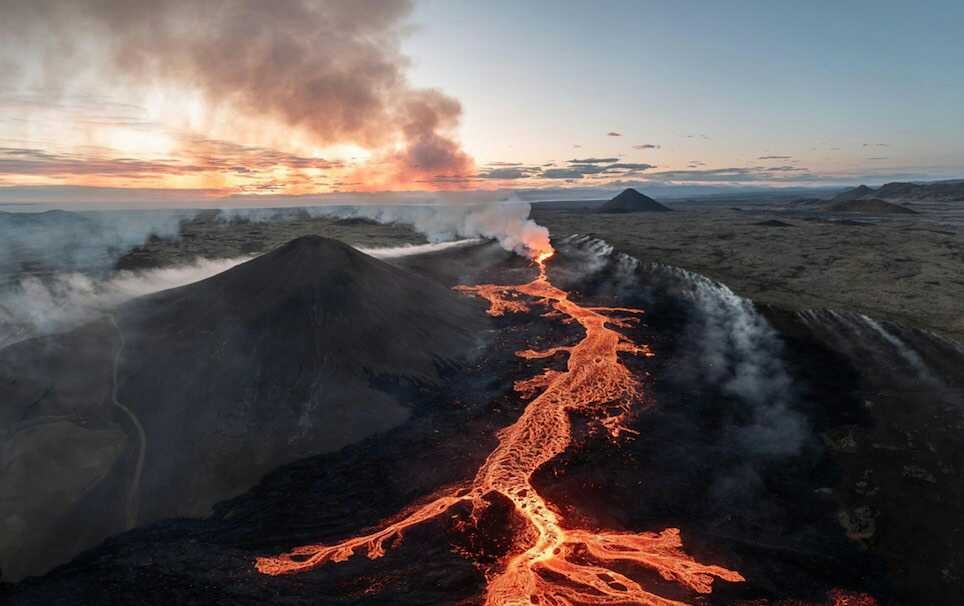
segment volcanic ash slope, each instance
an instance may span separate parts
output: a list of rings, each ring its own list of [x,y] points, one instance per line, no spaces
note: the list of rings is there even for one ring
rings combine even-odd
[[[4,478],[0,491],[0,567],[6,581],[42,572],[122,529],[166,517],[204,515],[213,503],[245,491],[266,472],[288,461],[337,449],[403,422],[409,414],[405,393],[441,383],[440,369],[453,367],[479,349],[478,336],[486,321],[481,305],[429,279],[370,257],[338,241],[313,236],[296,239],[273,251],[206,280],[131,301],[107,317],[70,333],[26,341],[0,351],[0,429]]]

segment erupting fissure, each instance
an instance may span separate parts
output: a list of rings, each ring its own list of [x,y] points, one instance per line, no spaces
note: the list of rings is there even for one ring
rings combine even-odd
[[[537,279],[522,285],[484,285],[456,287],[463,292],[475,294],[490,301],[489,315],[527,311],[533,302],[551,307],[547,314],[580,323],[586,334],[577,344],[540,351],[526,350],[516,354],[527,359],[547,357],[563,352],[569,354],[566,371],[549,370],[514,385],[518,392],[535,396],[516,422],[498,432],[499,443],[480,468],[471,484],[450,491],[406,512],[377,530],[331,545],[306,545],[277,556],[257,558],[256,567],[263,575],[294,574],[350,558],[363,548],[370,559],[382,557],[388,542],[396,540],[406,529],[442,514],[459,502],[470,502],[477,511],[485,505],[485,496],[497,492],[512,501],[517,511],[535,532],[520,533],[499,572],[488,577],[486,605],[512,605],[639,604],[655,606],[680,606],[682,602],[658,596],[608,565],[618,561],[643,566],[698,593],[710,593],[714,576],[732,582],[745,580],[738,572],[718,566],[701,564],[683,551],[679,529],[671,528],[658,532],[626,532],[594,531],[566,528],[559,514],[538,494],[531,482],[536,470],[569,448],[572,438],[571,413],[578,412],[595,419],[615,437],[623,431],[625,417],[641,397],[641,386],[617,355],[622,352],[651,357],[648,346],[635,344],[611,327],[629,327],[643,311],[631,308],[583,307],[550,282],[545,265],[554,252],[550,248],[534,256],[539,272]]]

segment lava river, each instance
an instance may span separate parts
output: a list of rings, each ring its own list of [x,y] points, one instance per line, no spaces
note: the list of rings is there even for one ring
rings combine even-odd
[[[641,386],[617,354],[652,355],[646,346],[632,343],[612,327],[625,327],[636,321],[641,310],[626,308],[583,307],[569,299],[568,293],[551,284],[545,266],[551,251],[538,256],[539,277],[523,285],[482,285],[457,287],[463,292],[475,294],[490,301],[489,315],[528,311],[533,303],[550,307],[549,316],[580,324],[586,335],[574,345],[540,351],[526,350],[516,355],[530,359],[569,354],[566,371],[550,370],[514,385],[518,392],[535,395],[518,420],[498,433],[498,445],[488,457],[470,484],[443,492],[426,503],[411,508],[373,532],[330,545],[306,545],[277,556],[257,558],[257,570],[266,575],[281,575],[306,571],[331,562],[344,561],[362,550],[371,559],[383,556],[388,545],[410,527],[440,515],[459,502],[470,502],[476,509],[484,507],[484,496],[496,492],[511,500],[532,531],[520,534],[498,573],[488,576],[486,605],[515,605],[637,604],[663,606],[683,604],[649,592],[642,585],[606,565],[618,561],[643,566],[698,593],[710,593],[714,576],[732,582],[745,580],[738,572],[697,562],[682,550],[680,531],[675,528],[641,533],[568,529],[559,515],[534,489],[531,478],[540,467],[568,449],[572,441],[571,413],[578,412],[597,421],[615,437],[624,430],[623,419],[640,399]]]

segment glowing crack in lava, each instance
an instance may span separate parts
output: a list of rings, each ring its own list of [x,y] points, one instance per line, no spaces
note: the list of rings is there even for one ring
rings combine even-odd
[[[380,529],[333,545],[307,545],[277,556],[258,558],[256,566],[262,574],[279,575],[306,571],[330,562],[344,561],[363,548],[371,559],[384,556],[386,543],[397,540],[406,529],[440,515],[459,502],[471,502],[476,511],[483,507],[485,495],[495,492],[509,499],[534,531],[518,536],[501,572],[488,577],[486,604],[490,606],[513,604],[566,606],[576,604],[635,604],[667,606],[683,604],[651,593],[627,576],[607,567],[607,563],[619,561],[643,566],[698,593],[710,593],[714,576],[731,582],[744,581],[740,573],[717,566],[700,564],[683,551],[679,529],[671,528],[655,533],[592,531],[565,528],[560,517],[536,491],[531,482],[534,472],[570,447],[572,436],[570,414],[576,411],[595,419],[615,437],[623,430],[623,420],[639,397],[641,386],[617,355],[621,352],[652,356],[648,347],[634,344],[610,327],[629,327],[641,310],[629,308],[583,307],[569,299],[568,293],[551,284],[544,265],[554,252],[550,249],[534,256],[540,270],[537,279],[522,285],[486,285],[456,287],[463,292],[476,294],[490,301],[489,315],[528,311],[531,304],[521,297],[533,298],[552,309],[546,315],[580,323],[586,335],[575,345],[517,352],[522,358],[533,359],[569,353],[566,371],[547,370],[538,376],[515,383],[516,391],[535,396],[516,422],[498,432],[498,446],[487,458],[470,485],[447,491],[425,504],[410,509]],[[605,314],[621,314],[617,320]]]

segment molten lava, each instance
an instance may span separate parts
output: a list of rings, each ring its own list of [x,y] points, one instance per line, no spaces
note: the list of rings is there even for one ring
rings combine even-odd
[[[655,533],[592,531],[566,528],[556,511],[538,494],[531,482],[536,470],[569,448],[572,438],[571,413],[576,412],[595,419],[615,437],[624,430],[623,421],[640,396],[641,385],[619,358],[619,352],[651,356],[648,346],[634,344],[611,327],[629,327],[643,311],[630,308],[584,307],[570,300],[567,292],[551,285],[544,265],[554,252],[550,249],[533,256],[540,270],[537,279],[522,285],[482,285],[457,288],[489,300],[491,316],[529,310],[531,303],[519,297],[530,297],[552,308],[549,314],[580,323],[586,334],[577,344],[540,351],[526,350],[516,354],[529,360],[567,352],[568,360],[566,371],[549,370],[515,385],[516,391],[535,396],[516,422],[498,432],[499,443],[480,468],[471,484],[450,490],[384,524],[381,529],[331,545],[306,545],[279,556],[258,558],[256,566],[262,574],[279,575],[306,571],[327,563],[344,561],[363,548],[370,559],[384,556],[386,544],[408,528],[442,514],[459,502],[470,502],[476,510],[484,506],[485,495],[495,492],[509,499],[535,532],[519,537],[501,572],[488,578],[486,605],[642,604],[656,606],[677,606],[683,603],[658,596],[607,565],[617,561],[635,564],[654,570],[665,579],[679,583],[698,593],[710,593],[714,576],[732,582],[745,580],[738,572],[697,562],[683,551],[679,529],[671,528]],[[622,314],[614,319],[606,314]]]

